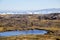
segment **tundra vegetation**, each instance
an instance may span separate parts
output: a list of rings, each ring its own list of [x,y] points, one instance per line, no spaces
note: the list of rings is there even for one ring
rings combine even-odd
[[[42,30],[47,30],[49,32],[47,34],[41,35],[26,35],[14,36],[4,37],[0,37],[0,40],[60,40],[60,13],[53,13],[49,14],[11,14],[1,15],[0,13],[0,32],[10,31],[17,30],[21,30],[19,31],[24,30],[35,30],[33,29]]]

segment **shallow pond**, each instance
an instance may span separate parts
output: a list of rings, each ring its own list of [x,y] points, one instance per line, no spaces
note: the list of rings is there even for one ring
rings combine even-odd
[[[4,32],[0,32],[0,36],[11,36],[22,35],[33,34],[38,34],[43,35],[48,32],[44,30],[28,30],[26,31],[12,31]]]

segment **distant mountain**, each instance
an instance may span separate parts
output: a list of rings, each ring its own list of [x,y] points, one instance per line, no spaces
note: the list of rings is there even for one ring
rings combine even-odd
[[[51,8],[53,9],[48,9],[36,10],[35,10],[31,12],[35,12],[44,13],[42,14],[47,13],[45,14],[50,13],[60,13],[60,8]]]
[[[5,11],[1,10],[0,9],[0,14],[2,13],[6,13],[9,14],[10,13],[15,14],[13,13],[18,14],[18,13],[23,14],[37,14],[44,13],[42,14],[53,13],[60,13],[60,8],[50,8],[52,9],[48,9],[36,10],[30,10],[22,11],[24,10],[20,11],[22,10],[18,11],[11,11],[7,10],[9,11],[3,10]]]

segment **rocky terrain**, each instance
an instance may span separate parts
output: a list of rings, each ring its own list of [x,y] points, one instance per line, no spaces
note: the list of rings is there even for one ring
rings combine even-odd
[[[0,14],[0,32],[10,31],[17,30],[32,30],[36,29],[41,30],[47,30],[49,32],[45,35],[53,35],[54,36],[53,40],[60,40],[60,13],[53,13],[49,14],[3,14],[5,15]],[[57,37],[57,39],[54,38]],[[41,40],[43,40],[42,38]],[[2,38],[2,40],[3,40],[3,39]],[[6,38],[6,40],[7,40],[7,39]],[[31,40],[32,40],[32,39],[31,38]],[[46,38],[46,40],[47,40],[47,39]],[[51,40],[52,40],[52,39],[51,38]]]

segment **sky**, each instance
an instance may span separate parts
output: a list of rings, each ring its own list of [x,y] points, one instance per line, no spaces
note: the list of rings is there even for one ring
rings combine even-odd
[[[43,9],[56,8],[60,8],[60,0],[0,0],[0,10],[39,10]]]

